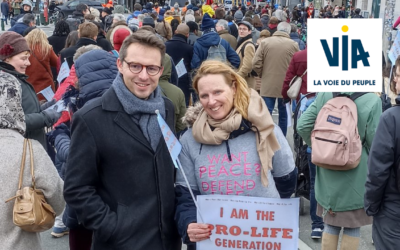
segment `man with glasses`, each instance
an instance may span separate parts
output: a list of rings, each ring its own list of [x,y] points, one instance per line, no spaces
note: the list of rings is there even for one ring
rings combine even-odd
[[[66,168],[64,197],[71,208],[75,210],[79,221],[88,229],[94,231],[92,249],[128,249],[143,250],[152,249],[181,250],[181,242],[174,222],[175,200],[174,188],[175,170],[158,124],[155,111],[158,110],[170,128],[174,129],[174,108],[172,102],[162,96],[158,81],[163,72],[162,62],[165,54],[165,45],[157,36],[148,31],[139,30],[124,40],[117,62],[119,73],[110,89],[101,97],[87,104],[74,114],[70,152]]]

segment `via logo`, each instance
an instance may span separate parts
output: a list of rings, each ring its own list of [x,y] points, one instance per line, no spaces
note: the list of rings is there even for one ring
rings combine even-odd
[[[351,67],[356,70],[357,66],[357,62],[361,60],[364,66],[370,67],[368,59],[370,57],[369,53],[365,51],[363,46],[361,40],[357,39],[351,39]],[[331,67],[335,67],[339,66],[339,37],[333,37],[333,52],[329,47],[325,38],[320,40],[328,62]],[[347,35],[342,35],[342,71],[348,71],[348,63],[349,59],[348,58],[349,52],[348,50],[349,40]],[[347,32],[349,29],[347,25],[342,26],[342,32]],[[356,53],[359,52],[359,54]]]

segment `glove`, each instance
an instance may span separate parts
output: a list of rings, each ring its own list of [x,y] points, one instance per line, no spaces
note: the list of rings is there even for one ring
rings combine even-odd
[[[56,103],[56,101],[57,100],[53,99],[52,100],[41,105],[41,111],[45,110]]]
[[[63,123],[55,128],[52,132],[48,134],[48,140],[50,143],[50,144],[54,146],[55,140],[57,136],[61,134],[65,134],[69,136],[70,138],[70,132],[68,127]]]
[[[283,103],[285,106],[287,102],[288,103],[292,100],[289,98],[287,99],[283,99]]]
[[[57,111],[53,109],[45,109],[47,110],[43,110],[42,112],[44,115],[46,119],[45,122],[47,127],[51,127],[54,123],[56,123],[61,116],[62,115],[61,112],[59,114]]]

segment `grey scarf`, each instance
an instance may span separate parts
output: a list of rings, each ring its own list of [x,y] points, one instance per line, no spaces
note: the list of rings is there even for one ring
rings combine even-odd
[[[165,104],[161,94],[160,88],[158,86],[147,100],[143,100],[135,96],[125,85],[122,78],[122,74],[118,74],[114,81],[112,86],[114,90],[126,113],[130,115],[135,123],[138,124],[143,134],[147,140],[150,144],[153,150],[156,151],[157,146],[162,135],[160,128],[158,124],[157,118],[155,110],[159,110],[162,117],[165,119]]]

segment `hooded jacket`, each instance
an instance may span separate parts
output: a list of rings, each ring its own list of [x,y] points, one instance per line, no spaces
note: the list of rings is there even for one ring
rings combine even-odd
[[[117,58],[110,53],[102,50],[94,50],[86,53],[85,52],[85,56],[78,58],[75,63],[75,67],[76,75],[78,79],[79,87],[79,95],[76,103],[78,108],[81,108],[87,102],[97,97],[102,96],[105,91],[109,89],[113,81],[117,75],[118,71],[116,62]]]
[[[234,68],[238,68],[240,64],[240,59],[236,52],[231,47],[229,43],[225,40],[219,37],[218,33],[212,31],[204,34],[198,39],[194,45],[194,51],[193,58],[191,62],[191,68],[194,69],[199,67],[203,61],[207,59],[208,51],[211,46],[217,46],[221,41],[221,45],[225,48],[226,52],[227,60]]]
[[[159,80],[159,86],[161,87],[162,93],[166,97],[171,100],[174,106],[175,114],[175,130],[177,134],[181,131],[185,129],[186,126],[183,124],[182,119],[186,112],[186,107],[185,98],[184,94],[180,88],[170,83],[169,80],[171,73],[172,66],[171,59],[167,53],[164,58],[163,65],[164,69],[162,74]]]

